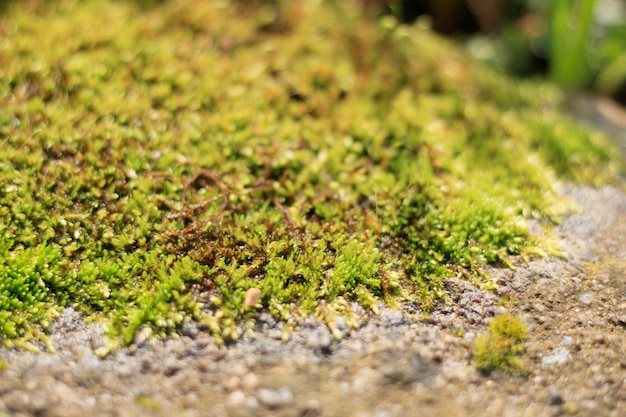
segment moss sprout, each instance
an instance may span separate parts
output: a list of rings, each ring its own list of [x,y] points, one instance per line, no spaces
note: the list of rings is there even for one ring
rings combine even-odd
[[[494,318],[491,322],[487,331],[484,335],[480,336],[475,339],[473,352],[474,358],[474,366],[479,370],[483,372],[490,372],[496,370],[503,371],[515,375],[522,375],[526,373],[527,369],[519,356],[523,353],[528,331],[527,327],[518,317],[508,314],[504,314]]]

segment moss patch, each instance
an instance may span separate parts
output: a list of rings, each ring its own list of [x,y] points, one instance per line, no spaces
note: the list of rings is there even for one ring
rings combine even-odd
[[[497,370],[503,371],[515,375],[522,375],[528,372],[519,356],[524,350],[524,342],[526,341],[528,330],[526,326],[518,317],[507,314],[503,314],[494,318],[489,325],[488,331],[483,335],[475,339],[474,344],[474,365],[479,370],[483,372],[489,372]]]
[[[236,340],[252,323],[258,310],[243,303],[248,288],[261,289],[260,305],[282,321],[313,315],[326,322],[339,338],[333,319],[340,313],[355,327],[364,317],[353,301],[374,312],[378,303],[416,302],[427,312],[444,294],[445,278],[460,275],[485,288],[493,285],[481,270],[485,264],[508,263],[511,256],[541,248],[528,238],[525,220],[553,221],[560,212],[553,186],[557,178],[598,183],[613,177],[619,169],[603,136],[570,121],[560,113],[561,93],[549,85],[510,80],[470,60],[466,55],[422,27],[399,26],[389,17],[374,22],[353,8],[326,2],[285,2],[278,6],[253,6],[245,2],[165,2],[143,10],[134,3],[93,1],[16,4],[0,18],[0,321],[2,343],[35,348],[62,307],[72,304],[93,319],[101,320],[116,343],[130,343],[142,327],[161,337],[174,334],[185,319],[203,322],[222,341]]]

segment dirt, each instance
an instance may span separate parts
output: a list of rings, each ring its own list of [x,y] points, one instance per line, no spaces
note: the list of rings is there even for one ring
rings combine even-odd
[[[36,354],[4,349],[0,355],[8,364],[0,380],[0,416],[258,416],[366,416],[387,417],[412,415],[541,416],[621,416],[626,407],[626,194],[614,187],[598,189],[568,186],[563,190],[582,210],[565,218],[557,230],[564,257],[532,260],[519,265],[516,270],[496,269],[491,271],[499,289],[495,292],[482,291],[461,280],[451,280],[447,287],[457,302],[440,306],[426,319],[416,319],[410,302],[397,311],[384,308],[356,331],[342,326],[347,335],[341,342],[335,341],[326,328],[311,319],[305,321],[287,342],[282,340],[281,324],[260,313],[256,338],[245,339],[230,347],[217,347],[208,333],[191,324],[186,326],[180,339],[155,342],[147,339],[100,359],[93,353],[102,343],[102,330],[95,324],[87,325],[73,309],[65,309],[52,334],[58,350],[57,354]],[[492,316],[507,311],[521,315],[530,330],[524,360],[531,373],[525,377],[514,377],[498,373],[483,375],[471,367],[471,341],[485,329]]]

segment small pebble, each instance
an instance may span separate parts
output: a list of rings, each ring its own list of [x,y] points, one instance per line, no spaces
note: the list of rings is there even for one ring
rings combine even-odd
[[[236,392],[240,386],[241,385],[241,381],[240,377],[234,376],[233,376],[225,378],[222,382],[222,387],[228,391],[231,391]]]
[[[560,348],[555,349],[552,354],[547,356],[543,357],[541,361],[543,366],[547,367],[563,365],[571,360],[571,355],[568,349],[562,347],[558,347]]]
[[[261,294],[261,290],[257,288],[251,288],[247,290],[244,301],[245,306],[250,307],[255,307],[259,300],[260,300]]]
[[[228,395],[227,399],[229,404],[236,407],[241,406],[245,403],[246,399],[245,395],[242,391],[238,390],[234,391]]]
[[[258,383],[259,383],[259,379],[257,375],[253,373],[251,373],[244,375],[241,379],[241,383],[244,388],[252,389],[257,387]]]
[[[245,401],[245,406],[250,409],[254,409],[258,407],[258,400],[254,397],[247,397]]]
[[[181,332],[183,335],[193,339],[199,334],[199,330],[197,325],[193,322],[189,321],[184,321],[181,327]]]
[[[321,410],[321,405],[318,399],[312,399],[307,402],[305,413],[306,411],[306,415],[313,415],[313,414],[317,415]]]
[[[324,326],[317,329],[310,334],[307,339],[307,343],[310,347],[314,349],[319,349],[323,353],[329,353],[332,340],[332,336],[329,330]]]
[[[359,370],[355,376],[352,384],[352,388],[356,393],[361,394],[365,394],[373,387],[377,386],[380,382],[381,374],[375,370],[369,367],[366,367]]]
[[[94,354],[90,353],[82,357],[76,365],[74,369],[74,374],[78,380],[82,383],[87,383],[96,382],[100,380],[102,376],[102,373],[99,367],[100,363],[98,359]]]
[[[289,387],[284,386],[277,390],[259,389],[257,393],[258,399],[262,404],[269,408],[278,408],[290,404],[293,400],[293,395]]]
[[[564,404],[564,400],[562,396],[561,392],[558,387],[553,386],[547,389],[549,393],[548,398],[548,403],[551,405],[555,406]]]
[[[622,314],[624,315],[616,316],[612,317],[610,320],[611,323],[617,326],[620,326],[626,328],[626,314]]]
[[[579,299],[583,304],[588,305],[593,301],[593,297],[591,293],[586,292],[581,295]]]

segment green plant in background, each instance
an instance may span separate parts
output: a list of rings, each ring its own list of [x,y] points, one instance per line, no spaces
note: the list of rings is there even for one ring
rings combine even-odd
[[[622,4],[609,0],[558,0],[550,2],[538,2],[531,0],[523,0],[515,3],[518,7],[511,7],[510,16],[501,11],[502,27],[498,36],[489,38],[478,36],[472,38],[469,42],[469,49],[473,54],[510,73],[525,76],[536,74],[546,69],[551,80],[569,89],[580,89],[591,88],[603,94],[611,95],[623,102],[621,90],[626,83],[626,25],[624,21],[626,10]]]
[[[494,318],[489,325],[488,329],[485,334],[478,337],[474,340],[473,357],[474,366],[479,370],[486,373],[496,370],[503,371],[515,375],[523,375],[528,371],[519,357],[524,351],[524,344],[527,338],[528,330],[526,326],[517,316],[513,316],[509,314],[503,314]]]
[[[146,8],[135,3],[94,0],[15,3],[0,19],[0,240],[0,338],[5,346],[53,349],[46,336],[60,310],[70,305],[104,326],[112,340],[110,348],[132,342],[138,333],[174,338],[184,321],[195,321],[226,343],[253,331],[257,309],[244,303],[248,289],[260,291],[259,305],[290,328],[304,317],[314,316],[326,323],[338,339],[344,335],[335,323],[339,315],[355,328],[382,304],[412,303],[426,314],[446,297],[445,280],[456,275],[486,289],[494,287],[484,265],[510,265],[515,256],[542,250],[542,242],[527,235],[526,220],[553,221],[564,210],[553,186],[559,179],[604,183],[621,171],[606,138],[567,119],[560,112],[562,92],[546,84],[514,81],[470,59],[466,54],[421,26],[400,26],[391,17],[374,23],[354,8],[335,2],[283,2],[278,13],[256,13],[254,1],[244,8],[239,2],[163,1]]]
[[[602,32],[598,48],[594,48],[595,68],[598,73],[595,83],[595,89],[601,93],[606,94],[614,94],[620,90],[626,88],[626,21],[619,24],[612,24],[605,28]]]
[[[595,0],[556,0],[550,2],[549,29],[549,74],[551,79],[563,86],[576,88],[584,86],[588,83],[591,77],[590,63],[588,59],[589,36],[593,21],[593,13]]]

